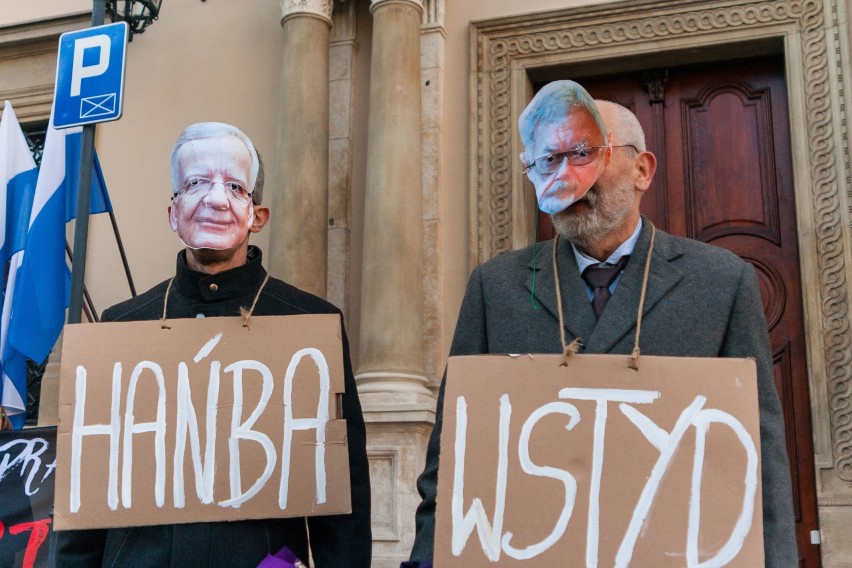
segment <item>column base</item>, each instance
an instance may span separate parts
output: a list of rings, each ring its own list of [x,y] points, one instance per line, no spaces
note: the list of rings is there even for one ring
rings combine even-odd
[[[434,423],[436,400],[432,392],[425,387],[427,380],[425,376],[399,372],[369,371],[356,374],[356,381],[364,417],[366,422],[419,422]]]
[[[406,423],[410,422],[434,424],[435,418],[436,399],[429,393],[388,391],[374,392],[362,392],[358,389],[365,423]]]
[[[398,568],[401,562],[407,560],[414,542],[415,531],[414,514],[421,500],[416,488],[416,480],[424,468],[426,448],[432,429],[431,423],[413,421],[395,422],[385,417],[385,421],[368,421],[367,426],[368,451],[372,492],[372,516],[373,550],[372,568]]]

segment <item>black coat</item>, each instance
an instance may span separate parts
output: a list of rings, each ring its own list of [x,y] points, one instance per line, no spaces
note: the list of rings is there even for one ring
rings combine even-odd
[[[274,554],[285,545],[307,563],[309,545],[316,567],[368,567],[371,559],[370,488],[364,423],[351,365],[348,343],[344,330],[343,351],[345,390],[342,413],[346,419],[350,468],[352,513],[348,515],[303,518],[251,520],[246,521],[149,526],[101,530],[56,532],[55,547],[57,566],[64,567],[100,566],[189,568],[194,567],[256,567],[267,553]],[[241,307],[249,308],[266,275],[258,248],[250,246],[248,262],[243,266],[210,276],[187,268],[184,251],[178,255],[176,276],[169,292],[167,315],[169,319],[197,317],[237,316]],[[253,313],[255,316],[341,313],[333,304],[271,277],[262,292]],[[131,321],[154,320],[162,317],[168,279],[141,295],[105,310],[102,321]]]

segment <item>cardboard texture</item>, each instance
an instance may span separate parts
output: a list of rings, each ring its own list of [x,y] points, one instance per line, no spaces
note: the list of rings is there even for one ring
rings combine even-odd
[[[733,566],[751,568],[764,565],[758,406],[754,360],[641,356],[638,372],[629,369],[626,355],[575,355],[566,367],[560,367],[561,355],[480,355],[449,359],[444,404],[436,516],[435,566],[627,566]]]
[[[170,329],[162,329],[159,321],[69,325],[65,327],[61,367],[55,512],[55,530],[60,530],[351,513],[346,423],[338,414],[337,393],[344,393],[344,383],[340,321],[337,315],[303,315],[280,317],[253,317],[247,329],[239,318],[169,319]],[[328,365],[326,395],[322,395],[322,360]]]

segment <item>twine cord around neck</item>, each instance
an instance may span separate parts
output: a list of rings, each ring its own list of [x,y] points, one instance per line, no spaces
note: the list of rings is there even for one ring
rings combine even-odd
[[[554,240],[552,250],[552,260],[556,293],[557,309],[559,316],[559,327],[561,344],[563,349],[563,359],[560,366],[567,366],[568,358],[577,353],[582,346],[582,342],[580,338],[576,338],[569,344],[566,343],[564,320],[562,304],[562,299],[557,259],[557,251],[559,239],[558,233]]]
[[[649,276],[651,260],[655,241],[655,227],[651,223],[651,233],[650,242],[645,264],[642,284],[637,314],[636,332],[634,340],[634,346],[630,358],[629,368],[638,371],[638,361],[640,354],[639,343],[643,310]]]
[[[161,320],[161,329],[172,329],[166,322],[167,311],[168,301],[170,290],[174,281],[175,277],[171,277],[173,278],[170,280],[166,290],[163,308],[163,312]]]
[[[241,307],[240,312],[243,319],[243,327],[249,328],[249,321],[261,294],[270,277],[268,273],[267,273],[264,279],[255,296],[251,306],[248,311]]]
[[[575,338],[570,344],[566,343],[564,319],[562,304],[562,298],[557,259],[557,249],[559,238],[558,233],[553,242],[552,258],[559,324],[560,338],[563,351],[563,359],[560,366],[567,366],[568,358],[577,353],[583,345],[580,338]],[[639,342],[640,338],[642,315],[649,277],[651,260],[655,241],[655,227],[651,223],[651,234],[649,246],[646,258],[637,314],[636,331],[633,350],[630,356],[628,366],[634,370],[638,370],[638,361],[640,354]]]
[[[258,301],[262,292],[270,277],[271,276],[267,273],[254,298],[250,308],[247,310],[241,306],[240,311],[240,315],[243,320],[243,327],[249,328],[249,322]],[[161,328],[164,329],[172,329],[167,323],[167,314],[168,300],[171,288],[175,278],[174,276],[169,282],[166,290],[161,321]]]

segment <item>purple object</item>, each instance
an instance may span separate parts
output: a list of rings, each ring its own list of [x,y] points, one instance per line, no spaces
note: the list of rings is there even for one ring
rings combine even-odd
[[[277,553],[274,556],[267,554],[265,558],[258,564],[257,568],[307,568],[306,564],[300,561],[298,557],[288,548],[285,546]]]
[[[400,568],[433,568],[433,564],[431,560],[423,562],[413,561],[408,561],[401,563]]]

